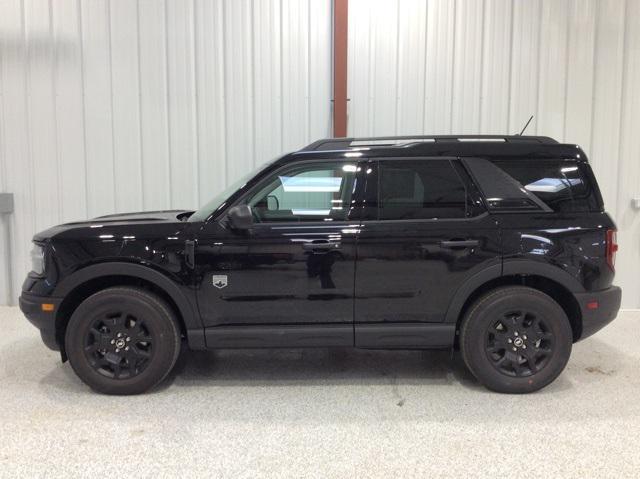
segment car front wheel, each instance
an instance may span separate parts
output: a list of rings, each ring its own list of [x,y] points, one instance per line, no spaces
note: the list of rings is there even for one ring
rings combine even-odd
[[[80,304],[73,314],[66,330],[65,345],[70,364],[78,376],[94,390],[108,394],[137,394],[146,391],[161,382],[172,369],[180,352],[181,336],[175,316],[171,309],[161,298],[140,288],[126,287],[113,287],[95,293]]]

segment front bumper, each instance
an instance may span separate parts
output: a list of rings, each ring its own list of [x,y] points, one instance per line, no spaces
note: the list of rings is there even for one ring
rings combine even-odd
[[[621,287],[613,286],[601,291],[586,293],[576,293],[575,296],[580,306],[582,314],[582,331],[579,340],[585,339],[601,329],[612,321],[616,317],[621,305]]]
[[[45,296],[41,296],[23,292],[19,299],[19,307],[28,320],[39,329],[43,341],[48,348],[58,351],[60,348],[56,338],[55,318],[61,299]],[[54,306],[52,311],[42,311],[42,303],[53,304]]]

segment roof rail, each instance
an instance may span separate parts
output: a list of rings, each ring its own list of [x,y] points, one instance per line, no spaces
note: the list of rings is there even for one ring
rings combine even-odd
[[[447,135],[425,136],[418,135],[416,136],[401,136],[367,137],[335,138],[321,139],[306,146],[298,151],[316,151],[339,150],[370,148],[391,147],[409,147],[423,143],[445,143],[486,142],[527,143],[550,144],[558,144],[556,140],[549,137],[539,136],[499,135]]]

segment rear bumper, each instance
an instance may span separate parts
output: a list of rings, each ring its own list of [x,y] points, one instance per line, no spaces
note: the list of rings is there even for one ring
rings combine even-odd
[[[19,299],[19,307],[27,319],[35,326],[39,329],[43,341],[48,348],[58,351],[60,348],[56,341],[55,319],[57,310],[61,300],[56,298],[40,296],[23,292]],[[42,303],[54,304],[53,311],[49,312],[42,311]]]
[[[601,291],[586,293],[577,293],[575,296],[580,306],[582,314],[582,331],[579,340],[585,339],[601,329],[612,321],[616,317],[621,305],[621,290],[618,286],[613,286]]]

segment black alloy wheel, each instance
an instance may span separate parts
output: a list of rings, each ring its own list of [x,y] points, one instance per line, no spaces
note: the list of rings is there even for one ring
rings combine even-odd
[[[553,353],[554,338],[553,333],[543,318],[538,317],[535,313],[522,310],[506,312],[501,318],[489,325],[486,335],[485,347],[488,357],[495,368],[501,373],[516,377],[525,377],[535,374],[547,365]]]
[[[122,310],[118,310],[106,314],[94,320],[85,337],[85,345],[84,350],[88,360],[95,371],[109,378],[118,379],[131,378],[141,373],[148,365],[152,357],[154,340],[153,336],[142,318],[138,318]]]
[[[107,288],[88,297],[74,311],[65,332],[65,349],[71,365],[78,376],[94,390],[109,394],[136,394],[144,392],[161,382],[173,368],[181,348],[181,338],[180,326],[173,310],[163,299],[151,292],[140,288],[124,286]]]
[[[572,347],[573,335],[570,323],[564,310],[555,300],[543,292],[529,287],[519,286],[505,286],[488,292],[476,300],[466,312],[460,326],[460,347],[465,363],[474,376],[489,389],[505,393],[527,393],[541,389],[556,379],[564,369],[569,359]]]

